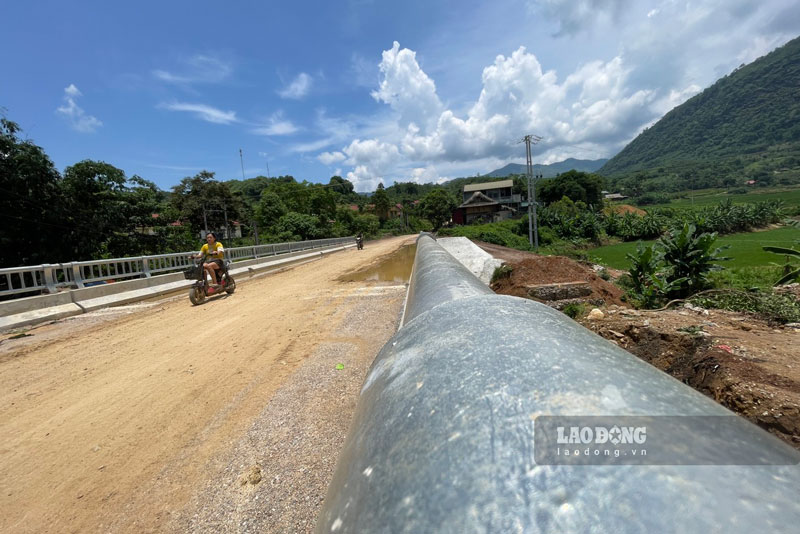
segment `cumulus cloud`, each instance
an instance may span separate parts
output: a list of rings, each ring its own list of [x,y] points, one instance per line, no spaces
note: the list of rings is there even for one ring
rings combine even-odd
[[[173,102],[174,103],[161,104],[160,107],[172,111],[177,111],[188,112],[194,115],[195,117],[205,121],[217,124],[229,124],[239,122],[234,111],[224,111],[205,104],[195,103]]]
[[[383,52],[379,69],[382,75],[379,89],[371,93],[372,97],[376,100],[390,105],[399,115],[400,125],[407,126],[413,124],[420,128],[426,129],[442,110],[442,105],[436,93],[436,88],[434,83],[421,68],[416,59],[416,53],[408,49],[400,49],[399,43],[395,41],[391,49]]]
[[[317,158],[322,164],[329,166],[343,161],[348,158],[342,153],[338,151],[332,152],[324,152],[318,155]]]
[[[78,106],[76,101],[82,94],[74,84],[71,84],[64,89],[63,105],[58,107],[56,112],[66,118],[74,130],[83,133],[91,133],[104,124],[94,116],[86,114],[84,110]]]
[[[282,89],[278,91],[278,95],[282,98],[287,99],[293,99],[298,100],[304,98],[310,91],[312,83],[312,77],[308,74],[304,72],[301,72],[286,86]]]
[[[275,136],[291,135],[300,130],[296,125],[289,120],[283,118],[283,113],[279,111],[275,113],[268,119],[266,124],[255,128],[250,131],[258,135]]]
[[[162,69],[153,70],[152,73],[155,78],[164,82],[174,84],[219,83],[229,78],[233,71],[232,65],[216,56],[210,55],[197,54],[187,59],[183,60],[176,71],[169,71]]]

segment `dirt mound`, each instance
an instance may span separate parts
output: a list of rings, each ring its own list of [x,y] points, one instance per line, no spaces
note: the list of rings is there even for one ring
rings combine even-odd
[[[601,301],[607,305],[624,305],[621,299],[623,291],[611,283],[600,278],[592,269],[566,257],[558,256],[539,256],[527,253],[527,257],[513,261],[506,261],[506,265],[514,268],[510,275],[492,284],[492,288],[496,293],[531,298],[530,291],[531,286],[538,286],[548,284],[557,284],[577,282],[585,282],[588,286],[588,292],[580,299],[597,305]]]
[[[611,211],[620,215],[624,215],[627,213],[632,213],[639,216],[643,216],[647,214],[644,210],[628,204],[617,204],[619,205],[614,205],[608,208]]]

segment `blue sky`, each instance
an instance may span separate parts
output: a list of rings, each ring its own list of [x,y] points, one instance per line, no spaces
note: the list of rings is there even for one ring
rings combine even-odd
[[[373,191],[378,182],[411,181],[430,182],[491,171],[509,162],[524,162],[524,149],[514,142],[528,132],[544,137],[533,153],[537,162],[555,162],[570,156],[589,159],[612,156],[648,125],[737,66],[757,58],[800,34],[800,7],[790,0],[683,0],[651,1],[613,0],[382,1],[354,0],[339,2],[60,2],[7,2],[3,8],[5,43],[1,51],[0,108],[46,151],[60,169],[83,159],[103,160],[166,188],[206,168],[222,179],[242,178],[238,149],[243,149],[246,176],[289,174],[301,179],[326,182],[335,173],[351,179],[359,191]]]

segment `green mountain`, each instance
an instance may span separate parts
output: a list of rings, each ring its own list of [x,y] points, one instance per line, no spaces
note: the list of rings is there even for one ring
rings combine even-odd
[[[600,174],[610,177],[644,173],[640,178],[655,180],[668,176],[692,182],[701,187],[736,184],[753,178],[760,182],[793,182],[800,179],[800,37],[783,46],[749,64],[738,68],[703,91],[672,110],[650,128],[645,130],[599,170]]]
[[[609,159],[584,160],[569,158],[567,160],[546,165],[534,164],[534,173],[540,173],[546,178],[551,178],[574,169],[583,172],[595,172],[603,166]],[[505,177],[516,174],[526,174],[526,165],[510,163],[499,169],[493,171],[482,176],[485,177]]]

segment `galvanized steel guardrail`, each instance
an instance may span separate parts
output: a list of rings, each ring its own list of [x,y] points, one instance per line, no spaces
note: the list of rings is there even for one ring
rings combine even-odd
[[[185,269],[192,264],[191,256],[197,252],[183,252],[166,254],[62,263],[0,269],[0,296],[37,292],[54,293],[60,288],[80,288],[110,280],[123,280],[135,278],[144,278]],[[349,243],[353,243],[354,237],[344,237],[304,241],[279,243],[229,248],[225,249],[226,257],[233,262]]]
[[[456,532],[571,532],[796,532],[800,521],[800,453],[717,403],[586,329],[554,309],[529,300],[495,294],[428,236],[420,236],[402,327],[378,354],[365,380],[352,425],[316,526],[316,532]],[[553,416],[599,417],[621,423],[628,416],[652,422],[645,444],[663,455],[641,465],[618,465],[614,459],[600,460],[598,465],[565,465],[541,459],[553,453],[544,421]],[[661,424],[677,430],[658,433]]]

